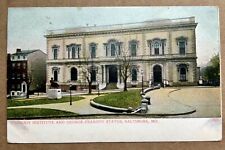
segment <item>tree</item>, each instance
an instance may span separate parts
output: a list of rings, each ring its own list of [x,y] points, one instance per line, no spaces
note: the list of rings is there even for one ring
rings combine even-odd
[[[80,64],[82,60],[82,65],[80,65],[80,66],[82,73],[83,76],[88,83],[88,93],[91,94],[92,92],[92,85],[93,81],[96,81],[96,77],[93,76],[97,76],[98,68],[95,66],[94,65],[93,61],[87,57],[84,57],[84,58],[80,60]]]
[[[123,51],[119,54],[117,54],[117,59],[116,57],[118,64],[119,62],[120,76],[122,77],[124,85],[123,91],[127,91],[127,79],[131,76],[132,72],[132,69],[137,69],[138,72],[138,70],[137,66],[134,65],[132,61],[133,56],[130,55],[129,51],[125,51],[125,50]]]
[[[208,64],[210,64],[204,68],[203,74],[204,78],[210,82],[213,82],[213,84],[216,84],[216,82],[219,82],[220,78],[220,63],[219,54],[215,55],[210,59],[210,60]]]
[[[32,75],[32,71],[29,71],[27,74],[26,80],[27,88],[27,93],[26,98],[29,99],[30,91],[30,87],[33,80]]]

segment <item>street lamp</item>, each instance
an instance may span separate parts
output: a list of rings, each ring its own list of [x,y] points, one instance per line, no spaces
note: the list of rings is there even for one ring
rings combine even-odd
[[[100,89],[99,88],[99,84],[100,82],[98,78],[97,82],[98,86],[98,97],[100,95],[99,91]]]
[[[39,85],[37,83],[37,87],[38,97],[39,95]]]
[[[143,70],[141,70],[142,80],[142,94],[143,92]]]
[[[69,85],[70,89],[70,105],[72,105],[72,99],[71,90],[72,84]]]

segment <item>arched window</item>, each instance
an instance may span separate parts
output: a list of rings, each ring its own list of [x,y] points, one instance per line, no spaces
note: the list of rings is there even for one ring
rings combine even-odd
[[[77,75],[78,77],[77,70],[77,69],[73,67],[72,69],[71,67],[71,81],[77,81]]]
[[[106,56],[112,56],[121,55],[122,46],[122,42],[120,42],[114,39],[109,39],[107,43],[104,43],[104,47],[106,52]]]
[[[186,81],[186,68],[180,68],[180,81]]]
[[[182,81],[187,81],[187,76],[188,68],[188,64],[181,64],[177,65],[178,69],[177,67],[179,75],[179,80]]]
[[[137,81],[137,69],[133,68],[132,71],[132,81]]]
[[[166,44],[166,39],[155,38],[151,40],[147,40],[149,48],[150,48],[150,55],[164,55],[164,51]]]
[[[112,43],[111,46],[111,56],[115,56],[116,52],[116,47],[114,43]]]
[[[53,72],[54,77],[54,81],[58,81],[58,72],[59,71],[55,70]]]
[[[154,51],[155,55],[159,55],[159,42],[155,42],[154,45]]]
[[[72,46],[72,57],[73,59],[76,58],[76,51],[75,46]]]

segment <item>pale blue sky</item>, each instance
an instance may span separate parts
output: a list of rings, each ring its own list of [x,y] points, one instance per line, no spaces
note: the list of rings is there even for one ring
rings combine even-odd
[[[196,17],[196,21],[198,25],[196,29],[197,46],[198,66],[201,66],[207,63],[214,54],[218,53],[220,48],[219,44],[218,11],[217,7],[93,7],[71,8],[66,7],[50,8],[46,7],[40,8],[36,7],[28,7],[24,8],[9,8],[8,17],[8,52],[11,53],[15,52],[16,48],[27,49],[40,49],[46,52],[46,40],[44,36],[48,30],[70,28],[84,26],[87,24],[90,26],[97,25],[101,25],[118,24],[125,23],[140,22],[148,20],[161,19],[167,19],[180,18],[194,16]]]

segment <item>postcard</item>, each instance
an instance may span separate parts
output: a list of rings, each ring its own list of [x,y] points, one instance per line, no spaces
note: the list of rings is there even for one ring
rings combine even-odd
[[[157,142],[180,141],[220,141],[222,137],[222,130],[220,74],[220,45],[219,12],[217,7],[209,6],[205,7],[199,6],[181,6],[167,7],[162,7],[18,7],[8,9],[7,86],[7,137],[9,143],[70,143],[93,142]]]

